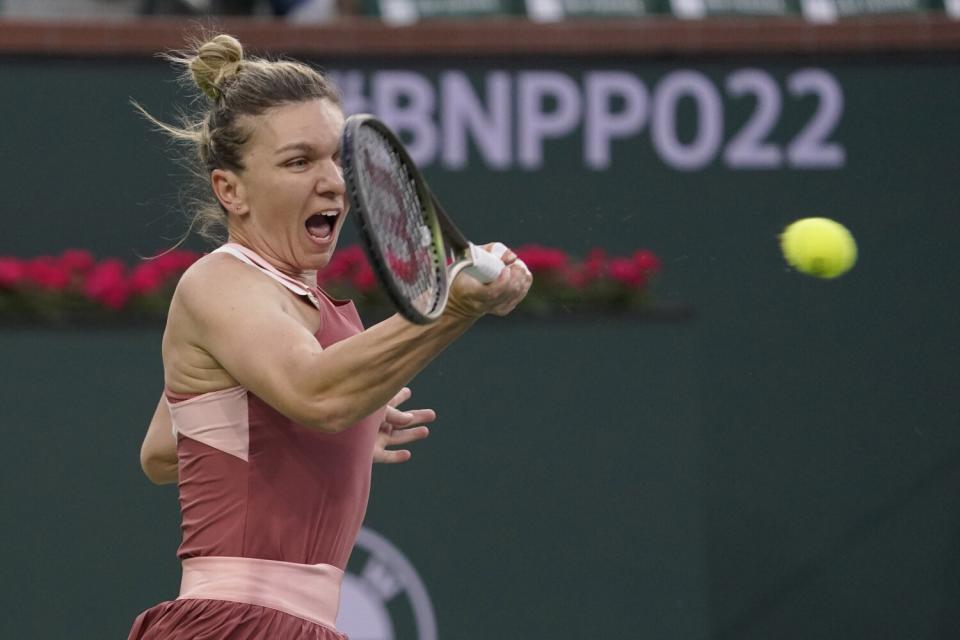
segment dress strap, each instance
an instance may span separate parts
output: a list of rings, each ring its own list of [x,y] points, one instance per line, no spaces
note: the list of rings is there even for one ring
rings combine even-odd
[[[227,243],[215,249],[212,253],[227,253],[258,269],[297,295],[306,297],[313,306],[320,309],[320,303],[317,293],[304,283],[281,272],[270,264],[255,252],[248,248],[236,243]]]

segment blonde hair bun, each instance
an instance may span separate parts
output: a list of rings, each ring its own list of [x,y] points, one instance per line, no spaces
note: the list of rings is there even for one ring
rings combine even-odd
[[[213,100],[217,100],[221,95],[221,91],[224,81],[235,75],[239,70],[243,60],[243,49],[241,43],[235,38],[229,35],[223,34],[216,36],[199,46],[196,55],[188,64],[195,83],[203,93]]]

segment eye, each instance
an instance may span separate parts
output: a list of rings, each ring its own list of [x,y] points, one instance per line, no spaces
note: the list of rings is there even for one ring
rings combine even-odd
[[[309,163],[306,157],[298,157],[288,161],[284,163],[284,166],[293,169],[301,169],[307,167]]]

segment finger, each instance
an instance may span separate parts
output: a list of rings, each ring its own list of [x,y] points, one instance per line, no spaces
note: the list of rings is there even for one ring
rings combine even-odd
[[[394,464],[406,462],[412,457],[412,453],[408,450],[385,450],[379,454],[378,462],[388,464]]]
[[[398,391],[392,399],[387,403],[391,407],[395,407],[404,402],[410,398],[412,394],[412,390],[408,387],[404,387],[399,391]]]
[[[532,283],[532,277],[529,273],[525,273],[520,267],[515,267],[516,271],[511,276],[509,283],[504,289],[500,298],[500,304],[495,305],[493,312],[496,315],[506,315],[513,311],[526,296]],[[510,271],[514,271],[513,267]]]
[[[527,276],[532,276],[531,272],[527,266],[524,261],[517,257],[515,261],[512,264],[515,266],[520,267]]]
[[[415,417],[413,413],[401,411],[392,406],[388,406],[385,413],[384,422],[392,426],[399,427],[406,425],[410,425],[413,421]]]
[[[389,435],[386,439],[386,446],[394,446],[403,445],[422,440],[428,437],[430,433],[429,429],[423,425],[419,427],[398,431]]]
[[[436,420],[436,412],[431,409],[419,409],[415,410],[411,410],[407,412],[413,416],[412,420],[402,427],[405,429],[412,427],[431,423]]]
[[[506,265],[510,265],[518,259],[516,253],[509,248],[505,248],[504,252],[500,256],[501,261]],[[493,242],[483,245],[483,248],[487,251],[492,253],[495,246],[500,243]]]
[[[532,284],[532,275],[525,269],[525,265],[521,266],[516,263],[505,270],[506,276],[502,281],[498,281],[499,289],[498,294],[501,300],[505,302],[511,302],[524,297]]]
[[[505,271],[507,275],[506,281],[512,283],[528,278],[533,277],[527,266],[523,261],[517,258],[501,272],[501,276]]]

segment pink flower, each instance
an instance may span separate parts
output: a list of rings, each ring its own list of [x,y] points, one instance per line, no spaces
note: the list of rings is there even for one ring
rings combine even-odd
[[[595,279],[603,275],[606,268],[607,259],[607,255],[605,250],[601,248],[593,248],[588,254],[583,264],[584,271],[591,280]]]
[[[111,309],[117,310],[123,307],[129,298],[131,293],[129,285],[125,277],[125,266],[118,259],[110,259],[99,263],[88,273],[84,288],[84,292],[87,297],[98,302]]]
[[[177,279],[201,256],[197,252],[175,249],[145,260],[135,266],[130,274],[128,282],[129,293],[135,295],[150,295],[156,293],[173,280]]]
[[[360,245],[352,245],[337,251],[324,269],[318,273],[318,284],[323,285],[352,287],[360,293],[366,293],[372,291],[377,285],[376,277],[367,259],[366,253]],[[409,277],[409,268],[405,268],[403,276]]]
[[[352,278],[352,283],[361,293],[365,293],[375,288],[377,283],[375,274],[371,266],[365,260],[356,270]]]
[[[167,277],[162,266],[154,262],[145,262],[137,265],[133,270],[128,282],[131,293],[138,295],[148,295],[156,292],[166,283]]]
[[[159,273],[164,275],[164,277],[176,274],[181,274],[189,268],[201,256],[198,253],[186,250],[174,249],[149,260],[147,264],[153,264]]]
[[[68,249],[61,254],[59,261],[60,265],[69,272],[74,273],[82,274],[92,268],[96,262],[94,257],[89,251],[81,249]]]
[[[571,286],[578,289],[583,289],[591,285],[603,276],[606,271],[607,265],[607,257],[606,253],[603,249],[595,248],[590,251],[584,261],[575,268],[570,270],[567,276],[567,283]]]
[[[639,269],[647,273],[655,273],[660,271],[661,267],[661,261],[655,254],[648,250],[642,249],[636,251],[633,255],[633,260]]]
[[[322,282],[329,282],[349,278],[354,274],[361,265],[366,264],[366,258],[362,248],[358,245],[353,245],[336,251],[328,264],[318,275],[318,280]]]
[[[23,262],[15,258],[6,256],[0,256],[0,287],[11,288],[18,286],[25,277],[25,266]]]
[[[24,260],[9,256],[0,256],[0,296],[9,296],[9,289],[17,290],[19,294],[36,296],[45,303],[59,304],[51,294],[61,294],[66,308],[72,308],[70,297],[79,293],[103,307],[114,311],[123,310],[134,296],[152,296],[150,302],[168,294],[172,285],[202,254],[186,250],[173,250],[139,263],[129,270],[119,259],[108,259],[98,263],[91,253],[82,249],[69,249],[57,257],[42,256]],[[549,307],[553,301],[564,304],[576,298],[603,303],[604,298],[622,306],[623,302],[642,301],[645,288],[662,267],[661,259],[649,250],[639,249],[625,257],[611,257],[601,248],[592,249],[583,260],[572,259],[562,250],[529,243],[515,250],[538,277],[536,285],[536,302]],[[319,285],[329,286],[338,293],[353,293],[372,301],[379,282],[362,246],[353,245],[338,250],[325,269],[318,274]],[[414,264],[395,257],[390,263],[401,278],[414,278]]]
[[[562,271],[568,265],[568,257],[564,252],[558,249],[544,247],[537,245],[531,244],[519,247],[515,251],[519,258],[524,261],[531,272],[535,274],[541,273],[554,273]]]
[[[71,279],[71,273],[53,258],[48,256],[40,256],[28,261],[25,266],[25,279],[29,282],[38,286],[44,291],[61,292],[69,286]]]
[[[609,263],[609,274],[612,279],[619,283],[629,287],[638,289],[644,287],[647,281],[647,274],[644,270],[640,268],[634,260],[627,258],[614,258]]]

